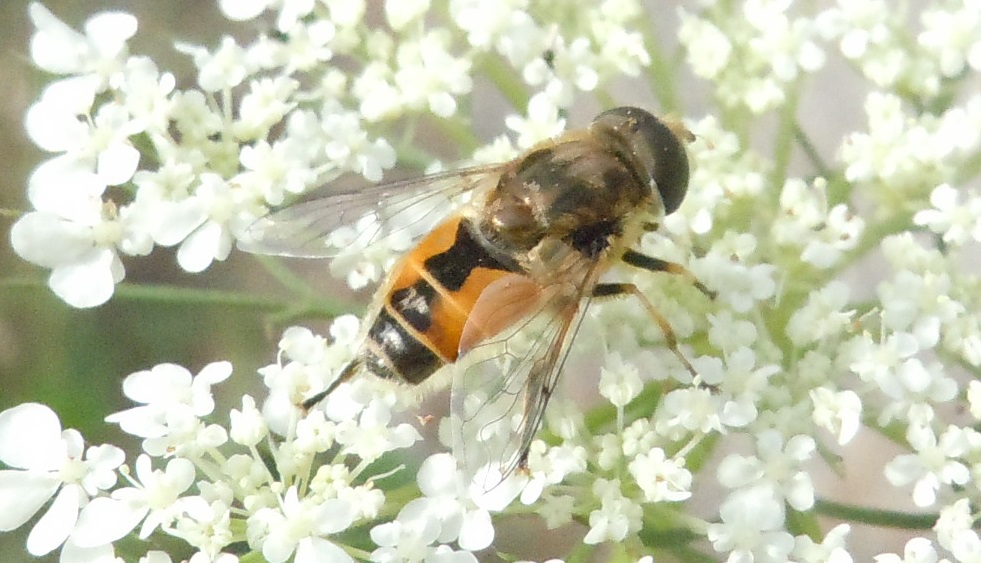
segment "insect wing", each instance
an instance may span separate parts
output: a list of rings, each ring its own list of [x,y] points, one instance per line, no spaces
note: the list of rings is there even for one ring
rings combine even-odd
[[[454,455],[477,489],[486,492],[498,486],[526,461],[528,450],[540,426],[545,409],[556,385],[571,344],[581,324],[599,274],[595,265],[574,292],[562,291],[557,287],[543,288],[545,292],[552,292],[526,317],[493,337],[473,347],[461,362],[453,376],[451,416]]]
[[[248,229],[245,240],[239,243],[240,248],[253,253],[300,257],[332,257],[354,250],[359,251],[387,237],[402,237],[405,248],[410,247],[454,207],[454,198],[471,191],[490,185],[508,164],[504,163],[466,168],[344,191],[327,191],[324,195],[277,210],[259,219]]]

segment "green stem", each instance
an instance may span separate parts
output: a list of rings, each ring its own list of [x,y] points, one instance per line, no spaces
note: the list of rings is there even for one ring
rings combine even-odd
[[[787,88],[787,98],[781,109],[779,122],[774,147],[774,157],[770,175],[770,180],[769,184],[777,190],[781,189],[786,180],[790,158],[793,152],[795,136],[799,130],[796,117],[799,95],[799,80]]]
[[[438,125],[442,132],[448,136],[449,140],[456,144],[459,150],[459,154],[467,156],[471,155],[481,144],[474,135],[470,126],[461,119],[456,118],[452,119],[435,119],[434,122]]]
[[[317,294],[302,277],[298,276],[290,269],[284,265],[282,259],[274,256],[257,254],[253,256],[274,279],[281,285],[292,293],[307,298],[311,298]]]
[[[259,297],[249,294],[211,289],[185,288],[157,285],[122,283],[115,286],[114,299],[131,300],[186,305],[208,305],[265,311],[274,311],[289,306],[285,301]],[[0,281],[0,287],[12,289],[27,289],[49,291],[43,279],[9,278]]]
[[[407,145],[398,149],[398,160],[401,166],[411,170],[422,172],[438,158],[428,152],[413,145]]]
[[[802,512],[795,510],[791,507],[787,505],[786,514],[786,519],[787,529],[794,535],[806,535],[816,541],[820,541],[822,537],[821,527],[818,522],[817,515],[812,511]]]
[[[981,152],[975,154],[964,162],[955,173],[954,182],[955,186],[966,183],[975,178],[981,171]]]
[[[518,72],[501,58],[496,56],[490,56],[485,58],[479,70],[486,75],[508,101],[513,108],[522,113],[526,110],[530,96],[524,83],[521,79]]]
[[[115,287],[113,299],[119,301],[134,301],[182,306],[204,306],[221,307],[262,312],[275,313],[275,323],[280,324],[290,320],[309,317],[320,318],[337,316],[355,311],[357,307],[321,296],[310,297],[296,306],[287,300],[259,297],[252,294],[211,289],[191,288],[146,284],[120,283]],[[23,289],[43,291],[50,291],[42,279],[7,278],[0,281],[0,289]]]
[[[828,179],[837,174],[827,163],[820,154],[805,131],[801,127],[799,122],[795,119],[793,125],[794,138],[816,171],[819,176]]]
[[[877,509],[819,499],[815,503],[814,509],[818,514],[852,522],[856,522],[879,527],[909,529],[914,530],[928,530],[933,528],[939,516],[932,513],[913,514],[905,512]]]
[[[618,105],[614,97],[609,92],[609,91],[603,88],[598,88],[592,93],[597,100],[601,108],[612,108]]]
[[[661,49],[653,33],[652,25],[641,26],[644,44],[651,60],[648,74],[650,88],[661,107],[664,113],[680,114],[683,110],[676,88],[676,75],[673,62],[674,56],[669,60]]]

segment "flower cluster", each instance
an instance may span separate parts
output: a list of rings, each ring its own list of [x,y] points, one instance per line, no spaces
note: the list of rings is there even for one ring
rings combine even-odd
[[[0,532],[31,525],[26,550],[38,556],[60,549],[61,561],[115,561],[124,539],[178,538],[187,553],[125,553],[148,563],[239,561],[474,561],[500,546],[498,524],[510,515],[536,515],[547,528],[579,532],[580,545],[555,547],[555,557],[587,557],[603,544],[617,561],[723,559],[731,562],[978,561],[981,480],[981,281],[971,260],[981,247],[981,8],[976,1],[941,0],[914,12],[880,0],[808,4],[784,0],[689,2],[676,9],[677,38],[658,36],[639,0],[604,0],[572,9],[556,0],[389,0],[372,8],[362,0],[219,0],[223,15],[267,30],[248,42],[225,37],[215,46],[176,45],[197,68],[197,84],[185,87],[148,57],[128,52],[139,22],[121,11],[97,14],[75,31],[38,3],[31,4],[33,61],[52,78],[26,116],[27,133],[49,156],[27,183],[31,209],[15,221],[10,238],[18,255],[50,271],[50,289],[72,307],[95,307],[112,298],[128,258],[175,246],[179,268],[197,273],[253,242],[260,216],[345,173],[376,183],[396,163],[431,172],[444,166],[416,144],[417,128],[431,127],[461,149],[453,158],[480,163],[503,161],[573,125],[573,105],[588,97],[610,106],[619,81],[646,77],[663,108],[680,114],[690,132],[691,183],[684,205],[639,239],[636,250],[678,264],[663,275],[617,266],[609,276],[634,285],[649,302],[595,299],[576,324],[562,379],[589,394],[554,393],[532,440],[522,394],[537,392],[507,366],[538,345],[535,322],[521,325],[476,383],[455,375],[450,414],[432,422],[416,393],[369,376],[343,381],[317,407],[302,409],[305,399],[332,384],[362,350],[365,327],[352,315],[334,319],[326,337],[296,325],[283,331],[276,362],[259,370],[264,390],[222,413],[211,391],[232,376],[231,362],[214,362],[195,374],[166,363],[128,376],[122,390],[137,406],[105,418],[142,443],[132,463],[116,445],[88,446],[46,406],[28,402],[0,414]],[[333,255],[330,271],[354,290],[382,280],[398,257],[455,202],[418,210],[411,193],[396,211],[363,214],[312,242],[324,248],[282,248],[283,254]],[[824,155],[796,116],[810,84],[833,58],[844,65],[861,96],[833,101],[865,112]],[[909,512],[877,510],[875,499],[843,500],[814,470],[823,466],[895,489]],[[512,108],[499,122],[508,131],[485,143],[469,130],[476,88],[495,88]],[[901,450],[877,467],[849,448],[862,436],[882,436]],[[677,90],[681,68],[701,80],[713,109],[686,108]],[[908,526],[905,544],[886,544],[854,524]],[[673,66],[666,52],[675,43],[683,53]],[[847,521],[822,530],[821,515]]]

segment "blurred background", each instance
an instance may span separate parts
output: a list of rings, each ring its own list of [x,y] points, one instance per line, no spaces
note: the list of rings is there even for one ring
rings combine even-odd
[[[256,308],[153,301],[119,293],[107,304],[91,310],[74,310],[63,303],[46,288],[47,272],[14,256],[9,244],[10,216],[0,214],[0,410],[28,401],[44,402],[59,413],[64,428],[77,428],[91,445],[110,441],[138,452],[137,442],[121,443],[122,434],[101,420],[106,414],[132,406],[122,396],[121,381],[126,375],[165,362],[179,363],[194,373],[210,362],[229,358],[236,362],[231,384],[220,385],[217,413],[226,413],[243,393],[257,395],[261,385],[255,369],[274,361],[279,330]],[[130,52],[150,55],[161,69],[175,74],[179,89],[194,84],[194,70],[187,57],[172,50],[176,40],[212,46],[224,35],[255,36],[250,23],[236,25],[222,17],[212,1],[188,0],[48,0],[43,3],[60,19],[77,30],[91,14],[107,9],[123,9],[139,19],[139,33],[130,43]],[[31,65],[28,48],[31,31],[27,0],[0,1],[0,159],[5,173],[0,176],[0,209],[27,211],[26,178],[44,155],[27,140],[22,123],[25,110],[39,94],[46,78]],[[828,161],[845,131],[864,128],[862,81],[831,54],[828,65],[806,89],[799,117]],[[285,292],[249,257],[235,251],[227,262],[217,262],[202,275],[181,272],[172,253],[156,248],[150,257],[125,259],[127,283],[196,288],[214,288],[285,299]],[[869,472],[853,471],[842,481],[825,470],[825,495],[843,500],[886,498],[883,508],[903,508],[905,504],[888,504],[897,495],[881,478],[881,465],[894,455],[884,441],[866,433],[841,453]],[[502,131],[503,101],[478,85],[473,101],[491,109],[474,126],[486,140]],[[900,549],[908,533],[876,531],[854,547],[855,555]],[[25,552],[23,534],[0,534],[0,562],[36,561]],[[706,85],[686,78],[686,112],[696,117],[703,113]],[[666,40],[677,22],[673,2],[667,2],[652,19]],[[626,84],[618,102],[652,106],[653,97]],[[599,106],[587,101],[570,115],[571,125],[580,125],[594,115]],[[306,264],[299,267],[329,283],[326,265]],[[515,540],[530,532],[521,524],[502,529],[502,537],[511,528]],[[860,287],[873,288],[865,272],[852,272]],[[370,291],[352,297],[352,312],[370,297]],[[556,536],[558,542],[578,541],[577,531],[570,536]],[[310,326],[325,333],[326,320]]]
[[[88,444],[115,443],[137,452],[138,442],[120,444],[122,434],[101,420],[106,414],[132,406],[122,394],[121,381],[126,375],[165,362],[179,363],[195,373],[212,360],[236,359],[232,383],[221,387],[217,412],[224,413],[232,406],[231,398],[260,388],[256,368],[274,361],[278,335],[255,310],[159,302],[115,297],[107,304],[90,310],[72,309],[56,298],[46,286],[47,272],[18,258],[10,248],[9,233],[13,218],[0,216],[0,411],[23,402],[44,402],[59,414],[64,428],[78,428]],[[45,156],[25,137],[23,115],[43,86],[46,77],[33,66],[28,52],[31,29],[27,0],[0,1],[0,159],[4,172],[0,177],[0,209],[23,211],[29,208],[24,189],[30,172]],[[187,58],[172,49],[175,40],[213,46],[223,34],[240,32],[219,14],[214,2],[195,0],[128,0],[106,1],[50,0],[43,3],[60,19],[78,30],[91,15],[110,8],[128,11],[139,19],[139,32],[130,44],[131,52],[152,55],[161,70],[173,72],[180,86],[194,83],[194,69]],[[200,275],[181,272],[172,253],[165,251],[126,262],[126,280],[138,284],[230,289],[262,293],[276,287],[268,278],[258,277],[254,262],[237,254]],[[22,533],[0,535],[0,562],[37,561],[27,554]],[[43,560],[57,561],[56,553]]]
[[[89,443],[110,440],[100,415],[124,406],[119,381],[129,373],[168,361],[184,365],[194,372],[219,357],[223,348],[246,360],[241,371],[254,373],[256,364],[270,362],[261,320],[256,314],[174,304],[150,303],[124,298],[90,310],[74,310],[57,299],[46,286],[47,271],[20,260],[10,248],[9,231],[14,218],[0,217],[0,380],[0,410],[25,401],[42,401],[61,414],[63,425],[81,430]],[[28,18],[28,0],[16,0],[0,3],[0,62],[0,156],[5,172],[0,178],[0,208],[17,211],[27,210],[26,181],[33,168],[46,156],[27,139],[22,122],[26,109],[39,94],[46,78],[30,63],[29,43],[32,26]],[[139,30],[130,52],[152,54],[161,69],[175,73],[179,84],[193,83],[194,69],[186,57],[176,54],[171,46],[176,39],[212,45],[223,33],[235,33],[234,26],[215,25],[220,16],[213,3],[188,0],[162,2],[146,1],[53,1],[44,3],[56,16],[78,30],[93,13],[112,8],[127,10],[139,19]],[[164,250],[146,258],[126,261],[126,281],[184,287],[230,287],[236,262],[220,263],[206,275],[185,274],[177,267],[173,255]]]

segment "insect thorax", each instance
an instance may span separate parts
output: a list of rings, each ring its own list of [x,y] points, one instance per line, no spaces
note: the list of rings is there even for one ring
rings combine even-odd
[[[490,245],[504,252],[518,255],[530,252],[546,237],[561,239],[589,258],[595,257],[623,233],[624,222],[634,215],[650,211],[654,197],[649,182],[644,180],[626,163],[587,136],[539,148],[521,159],[513,171],[504,174],[496,187],[488,194],[479,223],[480,232]]]

